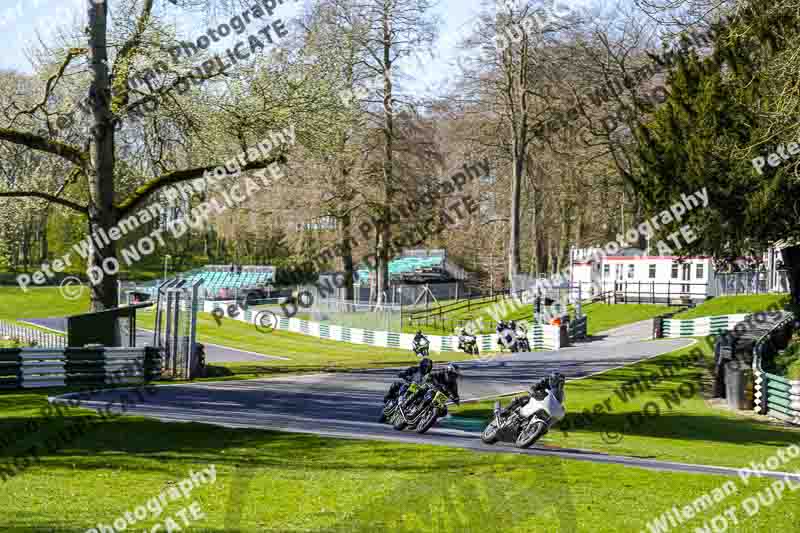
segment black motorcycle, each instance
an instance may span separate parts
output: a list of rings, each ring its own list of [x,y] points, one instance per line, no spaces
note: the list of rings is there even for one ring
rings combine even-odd
[[[459,340],[458,349],[468,354],[473,355],[479,355],[479,350],[476,336],[469,333],[466,330],[462,329],[460,333],[458,338]]]
[[[527,334],[527,330],[521,323],[516,330],[517,350],[521,352],[531,352],[530,345]]]
[[[422,384],[417,387],[410,385],[402,400],[397,403],[397,407],[392,419],[392,424],[395,429],[400,431],[408,427],[414,428],[417,433],[424,433],[433,426],[438,419],[447,415],[448,411],[446,404],[449,399],[459,404],[458,385],[457,381],[460,374],[455,365],[449,364],[447,370],[430,373]]]
[[[429,353],[430,343],[429,339],[420,332],[418,332],[413,342],[412,348],[416,356],[421,357],[419,358],[429,357]]]
[[[412,427],[417,433],[422,434],[432,427],[438,419],[447,415],[448,411],[446,404],[450,397],[443,388],[431,383],[427,383],[420,386],[412,384],[404,398],[397,402],[393,420],[394,429],[401,431],[408,427]]]

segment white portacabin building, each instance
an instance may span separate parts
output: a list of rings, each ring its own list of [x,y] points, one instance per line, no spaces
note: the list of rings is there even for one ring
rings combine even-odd
[[[619,300],[646,303],[697,303],[713,296],[714,265],[711,256],[653,256],[637,248],[626,248],[610,256],[598,248],[571,248],[571,282],[574,287],[580,287],[581,299],[596,297],[602,294]]]

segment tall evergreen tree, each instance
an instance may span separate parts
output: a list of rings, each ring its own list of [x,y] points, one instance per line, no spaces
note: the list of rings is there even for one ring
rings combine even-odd
[[[676,201],[706,187],[709,194],[709,207],[693,209],[682,222],[690,225],[700,238],[683,249],[683,253],[711,253],[718,258],[731,258],[761,252],[774,243],[784,244],[783,261],[790,273],[793,301],[800,304],[800,204],[800,183],[794,175],[796,165],[789,162],[775,167],[768,165],[760,172],[754,168],[753,158],[766,156],[795,139],[766,133],[774,123],[774,90],[768,74],[770,68],[800,35],[797,12],[771,2],[760,2],[757,9],[743,9],[728,26],[715,28],[714,51],[704,58],[692,50],[679,56],[667,81],[669,97],[650,122],[636,132],[643,171],[636,183],[637,191],[650,211],[657,212],[667,208]],[[668,234],[678,228],[663,228]]]

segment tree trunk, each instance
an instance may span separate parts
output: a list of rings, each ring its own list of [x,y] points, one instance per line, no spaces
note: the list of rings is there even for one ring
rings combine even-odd
[[[93,108],[94,127],[92,152],[94,168],[90,174],[92,182],[92,196],[89,208],[89,234],[101,231],[106,232],[116,223],[113,205],[114,199],[114,127],[111,120],[109,75],[106,37],[107,31],[107,16],[106,3],[97,3],[93,0],[87,0],[90,33],[89,44],[93,80],[90,92]],[[97,311],[117,307],[118,303],[116,271],[120,268],[116,258],[116,247],[114,241],[109,238],[109,243],[102,247],[93,247],[89,264],[100,279],[91,280],[91,290],[92,310]]]
[[[48,229],[49,209],[45,208],[40,225],[40,263],[44,263],[48,261],[49,252],[48,235]]]
[[[344,276],[345,276],[345,294],[344,299],[350,301],[354,301],[354,265],[352,252],[351,231],[351,217],[349,213],[341,219],[341,240],[342,252],[341,256]]]
[[[536,275],[539,270],[539,240],[537,224],[538,222],[537,195],[534,187],[531,191],[531,257],[529,271],[532,275]]]
[[[520,204],[521,182],[524,173],[525,161],[524,153],[522,154],[518,153],[520,149],[516,140],[514,146],[515,157],[513,169],[511,192],[511,200],[509,222],[510,220],[510,233],[508,255],[508,281],[513,284],[513,280],[520,270],[520,256],[519,252],[520,230]]]
[[[800,305],[800,246],[792,246],[783,249],[781,253],[784,264],[786,268],[789,279],[791,291],[791,303],[795,305]]]
[[[383,14],[384,113],[384,157],[383,174],[385,193],[384,204],[382,210],[380,228],[376,228],[378,239],[376,248],[377,262],[376,268],[377,286],[376,303],[380,305],[384,302],[385,292],[389,288],[388,269],[391,234],[389,214],[393,199],[393,93],[391,48],[392,38],[391,33],[390,14],[391,4],[386,4]]]

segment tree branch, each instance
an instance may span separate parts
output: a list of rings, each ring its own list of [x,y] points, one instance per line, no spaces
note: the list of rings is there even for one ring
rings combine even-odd
[[[139,53],[143,35],[149,22],[153,6],[153,0],[146,0],[136,24],[136,28],[131,39],[126,42],[120,50],[114,63],[114,74],[112,107],[112,111],[116,111],[121,108],[127,105],[129,101],[129,79],[135,56]]]
[[[11,121],[12,126],[18,117],[23,114],[33,116],[37,110],[44,110],[45,106],[48,102],[54,89],[63,76],[72,59],[87,52],[83,49],[73,48],[68,51],[67,55],[62,63],[56,73],[47,80],[45,88],[45,93],[41,102],[37,103],[31,110],[21,110]],[[50,127],[48,120],[48,130]]]
[[[44,137],[30,133],[4,128],[0,128],[0,141],[6,141],[59,156],[82,168],[86,168],[90,160],[89,154],[72,145],[53,140],[49,140]]]
[[[189,169],[185,169],[169,172],[155,178],[147,182],[137,189],[116,208],[118,217],[121,218],[128,214],[142,203],[151,194],[164,187],[191,180],[202,178],[206,172],[213,172],[218,166],[208,166]],[[246,171],[266,168],[274,163],[285,164],[287,160],[284,155],[278,155],[269,160],[265,160],[250,162],[241,168],[242,172]]]
[[[4,192],[0,191],[0,197],[32,197],[44,199],[52,203],[55,203],[70,208],[83,214],[88,215],[88,207],[80,205],[71,201],[46,193],[37,191],[8,191]]]

